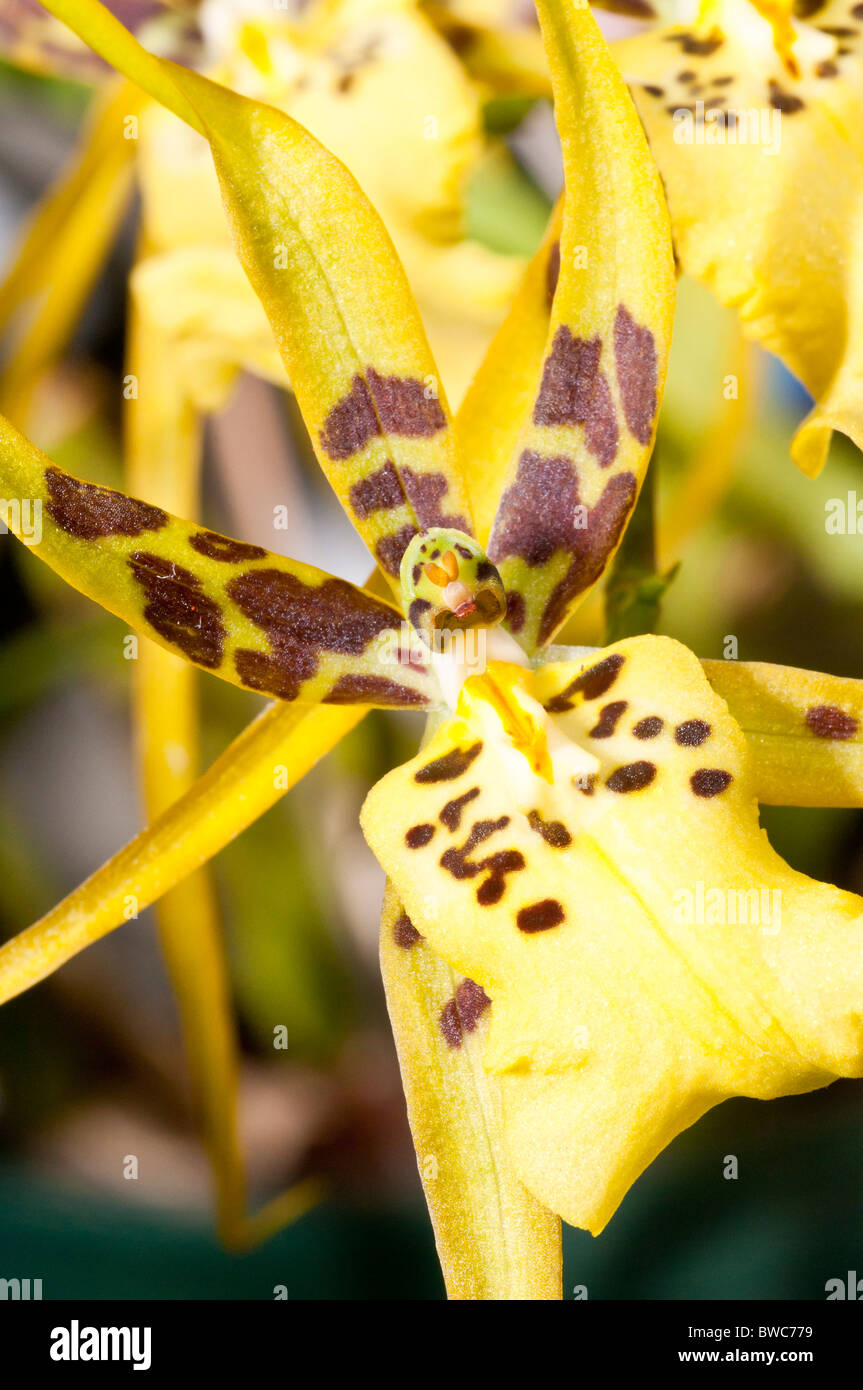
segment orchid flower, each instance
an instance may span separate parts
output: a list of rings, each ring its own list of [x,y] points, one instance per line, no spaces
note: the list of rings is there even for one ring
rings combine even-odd
[[[378,564],[366,589],[171,515],[167,508],[70,477],[6,422],[0,429],[0,491],[43,503],[44,533],[36,552],[69,582],[173,654],[226,680],[275,697],[275,703],[155,823],[43,919],[0,948],[0,998],[20,993],[121,922],[129,893],[141,908],[175,887],[274,802],[373,705],[430,711],[423,749],[373,787],[363,811],[363,831],[389,878],[382,923],[381,961],[417,1153],[450,1298],[560,1298],[560,1217],[598,1233],[646,1165],[675,1135],[726,1096],[794,1094],[863,1072],[863,900],[797,874],[773,852],[758,824],[757,801],[858,806],[863,798],[863,684],[814,672],[735,662],[702,662],[673,639],[638,634],[590,652],[554,648],[554,637],[614,561],[648,470],[671,340],[675,271],[663,189],[627,88],[588,8],[568,0],[539,0],[564,161],[567,193],[456,418],[452,419],[405,275],[378,215],[345,167],[292,117],[146,52],[96,0],[51,0],[48,8],[122,72],[209,142],[237,256],[264,308],[322,468]],[[766,893],[782,905],[777,931],[692,909],[701,890],[720,896]],[[478,659],[461,668],[441,638],[478,632]]]
[[[144,42],[246,94],[290,111],[349,166],[379,210],[396,244],[418,301],[448,393],[460,400],[509,302],[542,226],[543,200],[518,174],[502,143],[483,131],[483,90],[411,0],[316,0],[296,12],[263,4],[237,5],[231,0],[211,0],[182,14],[167,5],[149,4],[121,13],[138,24]],[[83,146],[61,184],[47,196],[0,294],[0,328],[23,306],[30,316],[0,386],[6,412],[23,418],[31,389],[68,340],[137,181],[142,201],[142,234],[132,288],[135,304],[159,323],[198,408],[209,412],[223,407],[239,367],[246,367],[283,385],[285,376],[263,314],[236,261],[221,211],[218,186],[205,140],[125,84],[115,94],[105,64],[41,7],[22,1],[0,28],[0,51],[23,66],[72,76],[100,88]],[[509,245],[492,249],[469,235],[467,205],[473,181],[491,178],[522,211],[522,228]]]

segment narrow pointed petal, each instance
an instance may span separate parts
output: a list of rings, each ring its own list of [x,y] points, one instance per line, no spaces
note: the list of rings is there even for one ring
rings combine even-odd
[[[493,1001],[484,1067],[501,1079],[505,1142],[517,1174],[537,1199],[571,1223],[600,1232],[638,1175],[673,1137],[718,1101],[736,1094],[763,1098],[806,1091],[863,1071],[863,899],[795,873],[774,853],[759,826],[751,762],[745,738],[691,653],[666,637],[626,639],[579,662],[551,663],[534,674],[498,663],[466,682],[456,712],[416,758],[383,779],[368,797],[361,818],[367,838],[393,883],[415,928],[450,965],[480,985]]]
[[[170,651],[232,683],[290,701],[406,706],[435,703],[435,679],[425,668],[404,659],[400,639],[401,616],[396,608],[367,592],[315,568],[223,536],[169,514],[164,509],[76,479],[53,464],[7,422],[0,419],[0,489],[13,508],[8,512],[10,529],[24,536],[26,516],[38,514],[38,541],[30,548],[70,584]]]
[[[853,807],[863,806],[863,681],[764,663],[709,660],[701,662],[711,686],[727,703],[731,713],[745,733],[753,759],[756,792],[759,802],[781,805]]]
[[[460,456],[480,542],[486,545],[525,418],[530,415],[549,333],[550,313],[560,268],[561,199],[551,218],[543,241],[528,267],[509,310],[491,344],[457,414],[456,429]]]
[[[417,933],[390,885],[385,896],[381,927],[381,965],[417,1157],[450,1300],[560,1299],[561,1295],[561,1248],[559,1221],[535,1201],[516,1178],[503,1147],[499,1083],[481,1066],[491,1006],[482,989],[455,973]]]
[[[356,527],[395,588],[403,550],[417,530],[437,524],[472,532],[466,492],[458,468],[448,407],[408,282],[383,224],[348,169],[291,117],[144,52],[95,0],[51,0],[48,7],[154,97],[209,139],[237,254],[266,311],[321,465]]]
[[[309,711],[301,706],[274,705],[247,728],[195,784],[193,788],[40,921],[0,946],[0,1003],[35,985],[87,946],[137,915],[210,859],[268,809],[365,716],[368,707],[318,708]]]
[[[747,335],[780,357],[816,399],[815,409],[796,434],[791,453],[803,471],[814,477],[824,465],[834,428],[863,447],[863,285],[858,256],[863,198],[863,62],[859,18],[844,0],[831,0],[806,22],[794,20],[791,46],[782,42],[782,7],[763,5],[780,29],[744,0],[716,0],[702,29],[663,28],[614,45],[615,57],[629,82],[665,184],[677,251],[683,269],[708,286],[724,304],[735,306]]]
[[[606,44],[589,9],[569,1],[553,6],[541,0],[539,8],[554,86],[556,118],[562,141],[567,189],[560,242],[560,263],[544,360],[534,380],[532,411],[522,429],[491,533],[488,552],[524,613],[519,637],[530,649],[547,643],[601,575],[615,549],[636,499],[652,448],[670,346],[674,300],[674,272],[668,218],[661,187],[638,117]]]

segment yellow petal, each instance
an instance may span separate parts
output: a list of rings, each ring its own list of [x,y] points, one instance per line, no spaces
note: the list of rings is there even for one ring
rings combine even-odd
[[[551,218],[544,240],[527,268],[507,314],[496,333],[456,415],[456,429],[462,465],[474,513],[479,541],[486,545],[523,423],[530,413],[548,337],[551,306],[559,274],[562,198]]]
[[[561,1257],[559,1221],[535,1201],[516,1178],[503,1148],[500,1091],[498,1080],[485,1072],[481,1061],[488,1033],[489,1004],[481,988],[455,974],[417,934],[392,888],[387,887],[381,925],[381,965],[419,1167],[449,1297],[458,1300],[560,1299],[561,1295]]]
[[[270,807],[366,715],[367,707],[315,708],[276,705],[251,724],[195,784],[191,789],[90,878],[39,921],[0,947],[0,1004],[38,983],[84,948],[137,915],[205,863]]]
[[[674,299],[674,276],[668,220],[660,184],[636,112],[590,10],[570,2],[552,6],[542,1],[539,6],[555,90],[556,118],[561,136],[567,187],[560,244],[560,266],[543,366],[534,383],[532,415],[522,428],[490,537],[488,554],[521,602],[511,609],[510,625],[529,649],[549,641],[577,602],[593,587],[615,550],[638,493],[652,445],[670,345]]]
[[[169,514],[164,509],[82,481],[62,471],[0,417],[0,490],[14,508],[8,512],[10,529],[23,536],[37,508],[39,534],[31,549],[70,584],[164,647],[232,683],[288,700],[415,706],[436,702],[434,675],[404,656],[400,640],[401,616],[396,608],[367,592],[322,571],[207,530]]]
[[[863,681],[764,663],[709,660],[701,662],[710,684],[725,701],[746,736],[753,759],[756,792],[759,802],[778,805],[851,807],[863,805]]]
[[[750,758],[743,734],[687,649],[664,637],[627,639],[578,663],[551,664],[534,673],[496,664],[465,683],[457,711],[416,759],[386,776],[370,794],[363,811],[363,829],[417,929],[450,965],[479,984],[494,1002],[484,1065],[501,1079],[506,1144],[518,1176],[539,1201],[574,1224],[599,1232],[636,1178],[666,1144],[710,1107],[732,1094],[764,1098],[803,1091],[863,1072],[863,900],[795,873],[774,853],[759,828]]]
[[[863,445],[863,289],[858,256],[863,198],[863,71],[854,16],[849,27],[849,6],[836,0],[819,9],[811,24],[796,21],[790,73],[787,44],[775,49],[772,23],[744,0],[716,0],[703,30],[665,29],[615,44],[614,53],[631,87],[666,187],[677,252],[683,268],[711,288],[723,303],[736,307],[746,334],[779,356],[817,400],[816,408],[796,436],[791,453],[804,472],[816,476],[825,462],[833,428]]]

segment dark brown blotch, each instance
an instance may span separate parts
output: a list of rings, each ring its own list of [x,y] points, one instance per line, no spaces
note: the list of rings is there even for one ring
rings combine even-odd
[[[690,778],[690,784],[695,795],[701,798],[711,798],[724,792],[732,781],[732,774],[722,769],[703,768],[696,771]]]
[[[448,1045],[454,1049],[461,1047],[465,1033],[472,1033],[476,1028],[482,1015],[491,1006],[491,1001],[481,986],[469,979],[464,979],[457,988],[454,997],[448,1001],[440,1015],[439,1023],[440,1029]]]
[[[414,775],[414,781],[423,784],[455,780],[465,773],[482,750],[482,741],[478,741],[466,748],[456,748],[424,765]]]
[[[427,845],[435,835],[435,826],[429,823],[422,823],[410,827],[405,834],[405,842],[408,848],[418,849]]]
[[[405,504],[405,494],[394,463],[388,459],[385,464],[379,469],[352,485],[349,492],[349,501],[354,514],[360,519],[367,519],[370,515],[383,510],[390,510]]]
[[[628,702],[624,700],[618,700],[605,705],[601,710],[598,722],[590,731],[589,736],[595,739],[605,739],[613,736],[618,722],[628,707]]]
[[[356,672],[341,674],[323,698],[321,703],[339,705],[365,703],[381,707],[405,708],[422,706],[428,703],[427,698],[421,691],[403,684],[390,677],[367,672]]]
[[[91,540],[113,536],[136,537],[148,531],[158,531],[168,524],[169,518],[165,511],[107,488],[84,482],[52,466],[45,470],[45,480],[49,494],[47,509],[49,516],[61,530],[77,538]]]
[[[198,531],[189,536],[189,542],[193,549],[202,555],[213,560],[226,563],[236,563],[249,562],[267,557],[269,553],[265,548],[235,540],[211,531]]]
[[[707,36],[702,36],[688,31],[684,32],[665,35],[666,41],[678,43],[685,54],[692,56],[710,56],[723,46],[724,39],[719,30]]]
[[[529,934],[544,932],[561,924],[565,918],[565,912],[559,901],[549,898],[527,906],[519,910],[516,918],[518,929],[524,933]]]
[[[473,851],[483,842],[509,825],[509,816],[503,816],[495,820],[486,819],[475,822],[464,844],[446,850],[440,860],[440,865],[459,881],[475,878],[484,872],[487,876],[477,889],[476,898],[481,905],[488,906],[500,901],[506,886],[506,875],[524,869],[525,863],[523,855],[517,850],[498,851],[479,860],[472,859]]]
[[[649,328],[636,322],[625,306],[621,303],[618,307],[615,323],[614,336],[615,355],[619,388],[627,425],[632,435],[643,445],[649,444],[657,408],[658,364],[654,335]]]
[[[659,735],[664,726],[664,722],[662,718],[658,716],[646,716],[637,722],[633,729],[634,736],[640,740],[646,740],[651,739]]]
[[[640,760],[622,766],[615,770],[608,778],[606,784],[611,791],[623,794],[642,790],[651,784],[656,777],[657,769],[654,763],[644,760]]]
[[[563,712],[573,707],[575,695],[581,695],[584,700],[592,700],[598,698],[607,692],[615,682],[624,663],[625,657],[619,653],[612,653],[584,671],[577,677],[545,706],[548,712]]]
[[[820,705],[808,708],[805,718],[807,726],[811,732],[820,738],[839,741],[849,740],[855,736],[858,728],[857,719],[834,705]]]
[[[463,809],[481,793],[478,786],[467,791],[461,795],[448,801],[439,813],[439,820],[452,832],[457,831],[460,826]]]
[[[410,949],[420,941],[422,937],[406,913],[402,912],[393,928],[393,937],[396,944],[404,949]]]
[[[222,661],[226,634],[219,605],[204,592],[201,582],[193,573],[174,562],[144,551],[135,551],[129,558],[129,567],[146,594],[144,617],[163,639],[183,652],[191,661],[208,669],[217,669]]]
[[[769,101],[772,106],[786,115],[796,114],[805,108],[805,102],[799,97],[785,91],[775,80],[771,80],[768,90]]]
[[[693,719],[680,723],[675,730],[675,742],[682,747],[700,747],[711,734],[711,726],[705,721],[698,719]]]
[[[538,833],[547,844],[553,848],[564,848],[572,844],[572,835],[564,824],[557,820],[545,821],[538,810],[531,810],[528,815],[528,821],[531,829]]]
[[[555,241],[550,249],[546,269],[546,294],[547,306],[551,307],[556,292],[560,270],[560,241]]]
[[[228,582],[225,590],[245,615],[270,638],[270,654],[246,650],[238,651],[235,658],[238,675],[249,687],[289,701],[297,698],[302,684],[316,674],[322,650],[360,656],[374,639],[397,625],[397,614],[383,603],[342,580],[329,578],[319,585],[306,584],[295,574],[274,568],[247,571]],[[362,695],[374,691],[378,697],[390,690],[385,702],[399,705],[425,703],[424,698],[385,677],[357,675],[336,683],[325,699],[330,703],[362,702]]]

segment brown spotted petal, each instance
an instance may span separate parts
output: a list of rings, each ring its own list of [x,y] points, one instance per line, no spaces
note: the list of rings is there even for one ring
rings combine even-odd
[[[404,911],[392,886],[388,886],[383,908],[380,949],[383,978],[396,1043],[419,1170],[428,1203],[449,1298],[463,1300],[559,1299],[561,1295],[560,1222],[527,1192],[514,1173],[503,1142],[499,1081],[482,1067],[492,1005],[481,986],[456,974],[428,945]]]
[[[600,1231],[639,1174],[674,1136],[727,1095],[767,1097],[807,1090],[863,1071],[863,900],[793,872],[773,851],[760,830],[747,740],[691,653],[669,638],[632,638],[578,662],[555,662],[533,673],[496,663],[466,682],[455,714],[412,762],[388,775],[371,792],[361,816],[366,837],[398,890],[406,914],[429,946],[493,1000],[484,1064],[501,1084],[506,1145],[517,1174],[538,1200],[576,1225]],[[416,842],[406,833],[418,822],[434,827],[434,835]]]
[[[220,535],[122,493],[82,481],[58,468],[0,417],[0,493],[5,499],[9,527],[70,584],[173,652],[235,684],[281,699],[376,706],[421,706],[438,702],[436,681],[403,639],[401,613],[381,598],[315,568]]]
[[[791,453],[802,470],[814,476],[825,463],[833,429],[839,429],[863,447],[863,282],[858,268],[863,190],[863,20],[859,7],[846,0],[831,0],[794,25],[792,50],[774,44],[774,23],[786,7],[761,3],[765,18],[741,0],[715,0],[705,28],[662,28],[612,45],[615,56],[630,86],[664,181],[680,265],[738,312],[745,334],[779,356],[815,398],[816,406],[795,435]]]
[[[669,224],[660,183],[632,102],[588,6],[541,2],[539,8],[554,85],[556,118],[562,141],[567,190],[558,253],[549,258],[547,288],[553,291],[548,334],[540,367],[531,376],[528,419],[523,419],[491,532],[487,553],[500,571],[506,589],[521,599],[515,606],[519,637],[529,648],[547,643],[603,572],[615,550],[633,508],[649,459],[666,370],[674,303],[674,275]]]

